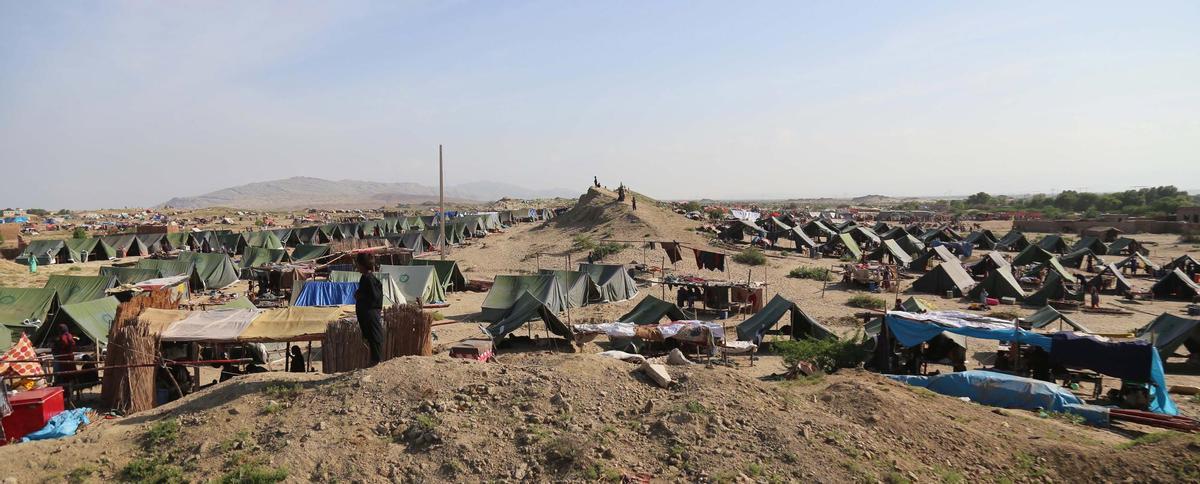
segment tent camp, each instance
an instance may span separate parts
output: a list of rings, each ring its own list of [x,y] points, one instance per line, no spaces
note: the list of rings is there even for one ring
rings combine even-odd
[[[618,322],[641,324],[655,324],[660,322],[664,317],[671,321],[679,321],[688,319],[684,312],[675,304],[659,299],[652,295],[647,295],[630,311],[617,319]]]
[[[64,242],[67,246],[72,261],[77,262],[84,262],[98,260],[108,260],[116,257],[116,251],[111,247],[98,238],[89,238],[87,239],[66,239]]]
[[[1014,230],[1008,233],[998,241],[997,241],[995,249],[1000,250],[1016,252],[1022,251],[1030,245],[1031,245],[1026,237],[1023,233]]]
[[[49,316],[58,310],[59,306],[57,294],[53,288],[18,288],[0,287],[0,324],[11,326],[19,325],[27,320],[42,322],[48,321]]]
[[[1137,338],[1148,341],[1157,349],[1163,360],[1175,356],[1179,347],[1183,346],[1193,355],[1200,354],[1200,319],[1191,319],[1178,316],[1168,313],[1163,313],[1145,326],[1135,332]]]
[[[907,253],[897,244],[895,240],[883,240],[881,244],[874,250],[865,256],[865,260],[871,260],[886,261],[887,263],[907,266],[913,263],[912,257]],[[938,249],[943,249],[939,245]]]
[[[1062,277],[1057,271],[1049,271],[1043,283],[1042,287],[1027,296],[1024,302],[1031,305],[1040,306],[1046,305],[1051,301],[1082,301],[1085,295],[1082,291],[1072,290],[1067,284],[1067,280]]]
[[[22,265],[28,265],[30,259],[36,258],[38,265],[44,265],[60,263],[69,263],[72,259],[71,254],[64,240],[33,240],[14,261]]]
[[[331,240],[327,233],[321,230],[320,226],[312,226],[294,229],[291,236],[296,240],[298,245],[303,244],[311,245],[324,244],[328,244]]]
[[[243,253],[248,244],[244,234],[240,233],[224,233],[216,236],[216,244],[213,248],[230,255],[239,255]],[[212,241],[212,237],[210,237],[210,242]]]
[[[274,234],[283,245],[285,247],[294,247],[300,244],[298,237],[294,233],[294,229],[290,228],[281,228],[277,229],[271,229],[270,232]]]
[[[1188,278],[1188,276],[1181,269],[1175,268],[1154,284],[1151,289],[1155,297],[1160,298],[1170,298],[1190,300],[1200,295],[1200,286]]]
[[[75,276],[54,274],[50,276],[44,287],[55,290],[58,294],[58,302],[64,306],[70,304],[104,298],[107,290],[116,286],[116,278],[111,276]]]
[[[1079,251],[1083,249],[1089,249],[1093,253],[1097,255],[1104,255],[1108,254],[1108,246],[1103,243],[1099,238],[1092,236],[1083,237],[1071,247],[1071,252]]]
[[[165,244],[165,233],[145,233],[143,234],[135,234],[135,236],[142,245],[151,253],[156,253],[166,250]]]
[[[571,329],[557,317],[556,312],[551,307],[529,292],[522,292],[519,298],[506,310],[501,318],[486,328],[486,332],[494,339],[500,339],[530,321],[539,319],[543,321],[546,327],[550,332],[568,339],[572,338]]]
[[[1018,253],[1012,260],[1011,265],[1016,266],[1023,266],[1038,263],[1045,262],[1054,258],[1054,255],[1037,245],[1029,245]]]
[[[397,246],[412,250],[416,254],[420,254],[428,251],[433,250],[433,244],[427,240],[423,231],[419,230],[410,230],[399,234],[386,237],[389,241]]]
[[[962,241],[972,244],[976,249],[994,250],[998,241],[990,230],[984,229],[977,231],[973,231],[966,236]]]
[[[928,229],[917,238],[927,245],[931,244],[935,241],[940,241],[944,243],[950,243],[960,241],[962,237],[947,227],[942,227],[940,228],[932,228]]]
[[[1039,240],[1035,245],[1049,252],[1053,253],[1062,254],[1070,251],[1070,248],[1062,236],[1054,234],[1050,234]]]
[[[790,323],[786,334],[790,335],[792,339],[809,338],[816,338],[821,339],[838,337],[834,333],[809,316],[793,302],[777,294],[759,312],[748,318],[737,326],[737,336],[739,341],[752,341],[757,343],[761,342],[766,332],[776,325],[785,314],[790,312]]]
[[[556,314],[567,307],[564,294],[560,293],[558,283],[553,275],[497,275],[481,306],[481,319],[485,321],[499,321],[508,315],[509,311],[521,296],[527,292],[546,305]]]
[[[559,286],[559,291],[564,297],[569,308],[581,307],[601,298],[600,289],[587,273],[578,271],[542,269],[539,273],[553,275]]]
[[[429,245],[429,250],[438,250],[442,248],[447,238],[442,236],[439,228],[430,228],[422,230],[425,239]]]
[[[1092,280],[1096,283],[1101,284],[1101,289],[1107,289],[1117,294],[1122,295],[1128,294],[1132,291],[1133,287],[1131,283],[1114,264],[1107,264]],[[1107,288],[1103,281],[1110,278],[1113,282],[1112,288]]]
[[[967,270],[974,276],[985,277],[991,270],[1003,268],[1011,271],[1011,266],[1001,253],[997,251],[992,251],[985,254],[981,259],[970,266]]]
[[[437,276],[433,266],[409,266],[381,265],[379,271],[390,274],[393,280],[399,288],[405,299],[410,302],[419,302],[424,305],[432,305],[443,304],[446,300],[444,288]]]
[[[450,292],[465,291],[467,286],[467,279],[460,269],[456,261],[452,260],[428,259],[413,259],[410,265],[426,265],[433,266],[446,292]]]
[[[385,307],[400,304],[406,304],[407,300],[398,284],[396,283],[391,274],[384,272],[377,272],[373,275],[380,280],[383,293],[383,303]],[[332,282],[352,282],[357,284],[360,281],[362,273],[351,271],[341,271],[335,270],[330,273],[328,280]],[[346,304],[354,304],[353,300]]]
[[[871,244],[876,245],[880,243],[881,239],[878,234],[877,234],[869,228],[860,226],[848,228],[844,233],[849,235],[858,243],[861,245]]]
[[[819,244],[806,234],[799,228],[793,228],[786,233],[788,238],[795,242],[797,249],[813,248],[821,246]]]
[[[931,263],[935,264],[946,263],[953,263],[960,266],[959,258],[953,254],[943,245],[937,245],[927,249],[925,253],[911,260],[908,265],[909,269],[919,271],[925,271]]]
[[[849,234],[841,233],[831,238],[823,247],[831,252],[835,252],[843,248],[843,253],[849,255],[855,261],[861,260],[862,256],[862,252],[857,242]]]
[[[1123,254],[1127,255],[1140,254],[1144,255],[1149,254],[1149,250],[1145,248],[1142,244],[1134,239],[1126,237],[1121,237],[1108,245],[1107,254]]]
[[[1002,269],[995,269],[988,273],[987,277],[973,288],[968,295],[971,298],[978,299],[982,291],[986,290],[989,297],[997,298],[1010,297],[1014,298],[1019,301],[1027,297],[1027,293],[1022,289],[1010,270]]]
[[[1103,261],[1088,248],[1083,248],[1058,257],[1058,262],[1065,267],[1069,267],[1077,269],[1083,267],[1086,263],[1090,262],[1089,268],[1098,265],[1102,265]]]
[[[121,235],[114,235],[99,237],[102,241],[115,250],[117,257],[146,256],[152,253],[135,234],[123,234]]]
[[[818,220],[811,220],[800,228],[805,234],[814,239],[821,238],[828,240],[837,235],[837,231],[834,230]]]
[[[127,267],[118,267],[106,266],[99,269],[99,276],[110,276],[114,277],[119,285],[130,284],[134,284],[142,281],[161,277],[157,269],[149,268]]]
[[[1018,320],[1024,328],[1031,329],[1041,329],[1046,327],[1055,322],[1059,322],[1058,330],[1062,332],[1064,324],[1077,332],[1088,333],[1092,333],[1091,331],[1074,321],[1066,315],[1060,312],[1052,306],[1046,305],[1031,315]]]
[[[945,294],[949,291],[953,291],[959,295],[965,295],[975,283],[971,277],[963,268],[960,263],[956,262],[943,262],[926,273],[912,283],[912,289],[921,292],[931,294]]]
[[[295,246],[291,255],[292,262],[300,262],[313,261],[331,254],[331,247],[327,245],[314,245],[302,244]]]
[[[245,251],[241,258],[239,267],[243,269],[262,266],[270,264],[277,264],[288,260],[288,255],[285,249],[273,249],[250,246]]]
[[[267,249],[280,250],[284,248],[284,245],[279,237],[273,231],[259,231],[255,232],[249,232],[244,235],[246,241],[247,247],[254,247]]]
[[[209,253],[181,252],[177,260],[185,263],[189,262],[195,264],[195,270],[199,277],[201,284],[200,288],[206,290],[222,289],[238,281],[238,271],[229,256],[219,253]]]
[[[188,275],[188,284],[194,291],[198,291],[204,288],[204,284],[197,271],[193,262],[187,261],[159,259],[143,259],[138,261],[136,268],[143,269],[152,269],[157,271],[161,277],[170,277],[182,275]]]
[[[102,347],[107,345],[107,339],[110,327],[116,315],[117,307],[119,303],[115,297],[109,296],[103,298],[63,305],[49,324],[43,324],[30,340],[38,347],[50,347],[54,337],[58,336],[58,324],[65,324],[78,339],[78,346],[87,346],[94,343]]]
[[[909,254],[920,254],[927,246],[914,236],[905,233],[897,237],[889,239],[887,240],[894,240],[899,247]]]
[[[592,303],[608,303],[627,300],[634,297],[639,293],[635,282],[624,265],[616,264],[595,264],[579,263],[579,271],[588,274],[599,289],[599,297],[588,302]]]
[[[190,232],[176,232],[164,234],[161,244],[164,250],[172,251],[183,250],[193,250],[192,247],[195,243]]]

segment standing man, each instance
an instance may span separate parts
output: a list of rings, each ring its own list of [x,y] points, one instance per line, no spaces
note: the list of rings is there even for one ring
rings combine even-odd
[[[1094,308],[1099,308],[1100,295],[1099,292],[1099,282],[1090,285],[1091,307]]]
[[[75,358],[76,338],[70,331],[66,324],[59,324],[57,327],[59,334],[52,344],[52,352],[55,362],[53,366],[55,373],[68,372],[76,370],[76,366],[73,362]],[[61,376],[55,375],[55,385],[68,386],[73,380],[73,375],[67,375]]]
[[[632,195],[631,194],[632,209],[635,210],[636,210],[637,206],[636,196]]]
[[[381,320],[381,312],[383,301],[382,284],[374,275],[375,259],[372,253],[361,252],[355,256],[355,262],[358,270],[361,274],[358,288],[355,293],[355,310],[357,319],[370,354],[370,366],[374,366],[381,361],[382,343],[384,332]]]
[[[596,176],[594,176],[594,184],[595,188],[600,188],[600,185],[598,181],[598,177]]]

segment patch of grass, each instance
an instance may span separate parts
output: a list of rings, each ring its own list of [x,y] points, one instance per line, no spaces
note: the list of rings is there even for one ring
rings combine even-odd
[[[223,454],[235,450],[239,443],[244,443],[250,436],[250,432],[246,430],[240,430],[234,434],[231,438],[222,441],[216,447],[219,452]]]
[[[267,396],[279,400],[292,400],[298,397],[303,391],[303,386],[297,382],[293,384],[277,384],[269,385],[264,391]]]
[[[73,469],[66,474],[65,479],[69,484],[80,484],[84,483],[98,471],[97,467],[91,464],[84,464]]]
[[[966,482],[965,476],[959,471],[955,469],[944,467],[940,465],[935,465],[933,468],[934,472],[942,483],[947,484],[962,484]]]
[[[1043,476],[1045,472],[1038,464],[1035,457],[1025,452],[1020,452],[1015,456],[1016,458],[1017,470],[1023,474],[1027,478],[1039,478]]]
[[[857,336],[846,339],[830,338],[816,339],[810,338],[798,340],[773,342],[773,346],[783,357],[785,368],[789,368],[801,361],[811,363],[826,372],[832,372],[840,368],[850,368],[855,367],[864,362],[869,353],[857,341]]]
[[[703,414],[708,413],[708,409],[701,404],[700,402],[695,400],[691,400],[686,403],[685,407],[688,412],[696,414]]]
[[[620,482],[622,478],[621,473],[615,469],[606,466],[600,463],[595,463],[584,468],[582,475],[587,481]]]
[[[153,424],[142,437],[142,446],[148,450],[155,450],[156,448],[173,445],[178,439],[179,433],[179,423],[174,419],[168,419]]]
[[[75,266],[68,268],[68,272],[80,272],[82,269],[76,266]]]
[[[1161,432],[1148,433],[1126,442],[1122,443],[1117,446],[1120,449],[1127,449],[1143,445],[1156,443],[1175,438],[1184,435],[1180,433],[1172,431],[1165,431]]]
[[[876,478],[875,474],[869,470],[863,467],[853,460],[843,462],[842,465],[857,481],[870,482],[875,482]]]
[[[542,454],[548,463],[563,468],[573,467],[583,464],[586,457],[587,445],[585,441],[576,436],[565,435],[556,437],[548,441],[543,445]]]
[[[748,476],[753,477],[757,477],[763,475],[763,465],[756,463],[750,463],[747,467],[746,471]]]
[[[815,385],[824,382],[824,374],[816,374],[789,380],[784,380],[782,385],[786,387],[790,387],[794,386],[798,387]]]
[[[121,469],[119,478],[123,482],[129,482],[143,484],[181,484],[186,482],[183,476],[183,470],[179,466],[168,463],[165,457],[135,458]]]
[[[745,249],[741,252],[733,256],[733,261],[744,265],[753,266],[758,266],[766,264],[766,256],[762,251],[754,247],[750,247]]]
[[[445,316],[439,311],[434,311],[429,313],[431,317],[434,321],[444,320]]]
[[[802,279],[806,279],[820,281],[832,281],[833,277],[830,270],[826,268],[806,266],[801,266],[791,270],[788,274],[788,277]]]
[[[424,431],[432,431],[436,429],[441,422],[434,416],[427,414],[419,414],[415,419],[417,425]]]
[[[288,471],[283,468],[277,468],[268,466],[261,463],[244,463],[226,473],[220,478],[219,482],[223,484],[268,484],[281,482],[287,479],[288,475]]]
[[[905,388],[922,398],[936,398],[938,394],[926,388],[906,385]]]
[[[884,477],[883,482],[890,484],[910,484],[911,480],[905,476],[897,472],[894,471],[889,473]]]
[[[862,294],[852,296],[848,299],[846,304],[849,306],[854,307],[870,309],[877,309],[881,310],[887,308],[887,302],[882,298],[874,296]]]
[[[266,415],[274,414],[280,412],[284,409],[284,406],[276,402],[272,401],[267,403],[262,409],[262,413]]]
[[[1078,425],[1083,425],[1086,423],[1086,419],[1082,416],[1077,414],[1066,412],[1057,412],[1041,410],[1038,415],[1042,418],[1050,418]]]

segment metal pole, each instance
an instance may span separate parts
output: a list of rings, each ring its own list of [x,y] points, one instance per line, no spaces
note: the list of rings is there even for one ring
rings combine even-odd
[[[442,241],[440,253],[440,260],[446,260],[446,236],[445,229],[446,221],[444,201],[444,180],[443,157],[443,147],[439,143],[439,186],[440,234]]]

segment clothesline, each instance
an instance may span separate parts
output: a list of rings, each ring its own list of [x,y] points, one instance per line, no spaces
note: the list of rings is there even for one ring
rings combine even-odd
[[[601,241],[606,242],[629,243],[655,243],[659,244],[670,243],[678,244],[679,248],[684,248],[719,254],[727,256],[733,256],[734,254],[721,251],[709,248],[700,248],[688,245],[687,244],[675,241],[652,240],[646,239],[637,241],[606,239],[602,239]]]

